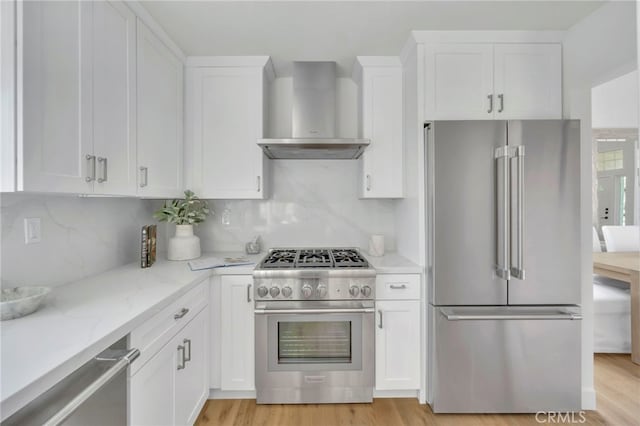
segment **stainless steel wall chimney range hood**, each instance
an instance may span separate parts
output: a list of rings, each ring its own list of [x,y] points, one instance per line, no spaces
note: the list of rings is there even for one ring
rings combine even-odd
[[[293,93],[292,138],[264,139],[259,139],[258,144],[269,158],[274,159],[358,159],[370,142],[368,139],[342,138],[336,138],[336,62],[293,62]]]

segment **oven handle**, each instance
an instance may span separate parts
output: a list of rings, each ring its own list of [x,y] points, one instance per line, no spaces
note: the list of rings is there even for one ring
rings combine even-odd
[[[338,313],[374,313],[376,309],[372,308],[321,308],[317,309],[255,309],[254,313],[258,315],[269,314],[315,314]]]

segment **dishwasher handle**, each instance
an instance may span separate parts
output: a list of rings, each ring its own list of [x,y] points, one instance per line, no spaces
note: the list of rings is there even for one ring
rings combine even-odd
[[[115,355],[114,351],[109,352],[110,357],[99,355],[96,360],[104,362],[109,362],[116,361],[112,366],[96,379],[92,382],[81,392],[52,416],[43,424],[46,426],[55,426],[59,425],[69,418],[82,404],[124,370],[134,361],[139,357],[140,351],[134,348],[127,351],[122,355]]]
[[[440,308],[440,313],[449,321],[480,320],[582,320],[582,315],[576,313],[568,312],[538,313],[515,313],[493,314],[461,313],[456,313],[450,309]]]

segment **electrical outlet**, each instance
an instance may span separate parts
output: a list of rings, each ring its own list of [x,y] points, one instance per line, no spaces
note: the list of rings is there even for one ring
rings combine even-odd
[[[24,228],[25,244],[30,244],[37,243],[41,242],[41,218],[24,218]]]

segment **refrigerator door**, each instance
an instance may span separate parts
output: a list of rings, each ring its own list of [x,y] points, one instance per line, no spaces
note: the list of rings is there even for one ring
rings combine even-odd
[[[436,305],[507,305],[507,281],[496,274],[498,259],[497,252],[503,252],[508,243],[505,235],[499,232],[504,222],[497,215],[506,200],[502,185],[506,176],[505,158],[496,158],[496,151],[506,145],[506,121],[439,121],[431,124],[426,134],[427,150],[427,186],[429,253],[429,280],[432,284],[430,294],[430,302]]]
[[[578,120],[528,120],[524,121],[509,121],[508,126],[508,142],[511,154],[511,200],[510,259],[511,279],[508,285],[508,304],[513,305],[541,305],[550,304],[559,305],[580,304],[580,162],[580,128]]]
[[[542,411],[570,411],[579,410],[581,406],[581,384],[580,345],[581,326],[579,307],[547,307],[539,308],[517,307],[430,307],[431,319],[435,325],[435,346],[431,362],[432,408],[435,413],[522,413]]]

